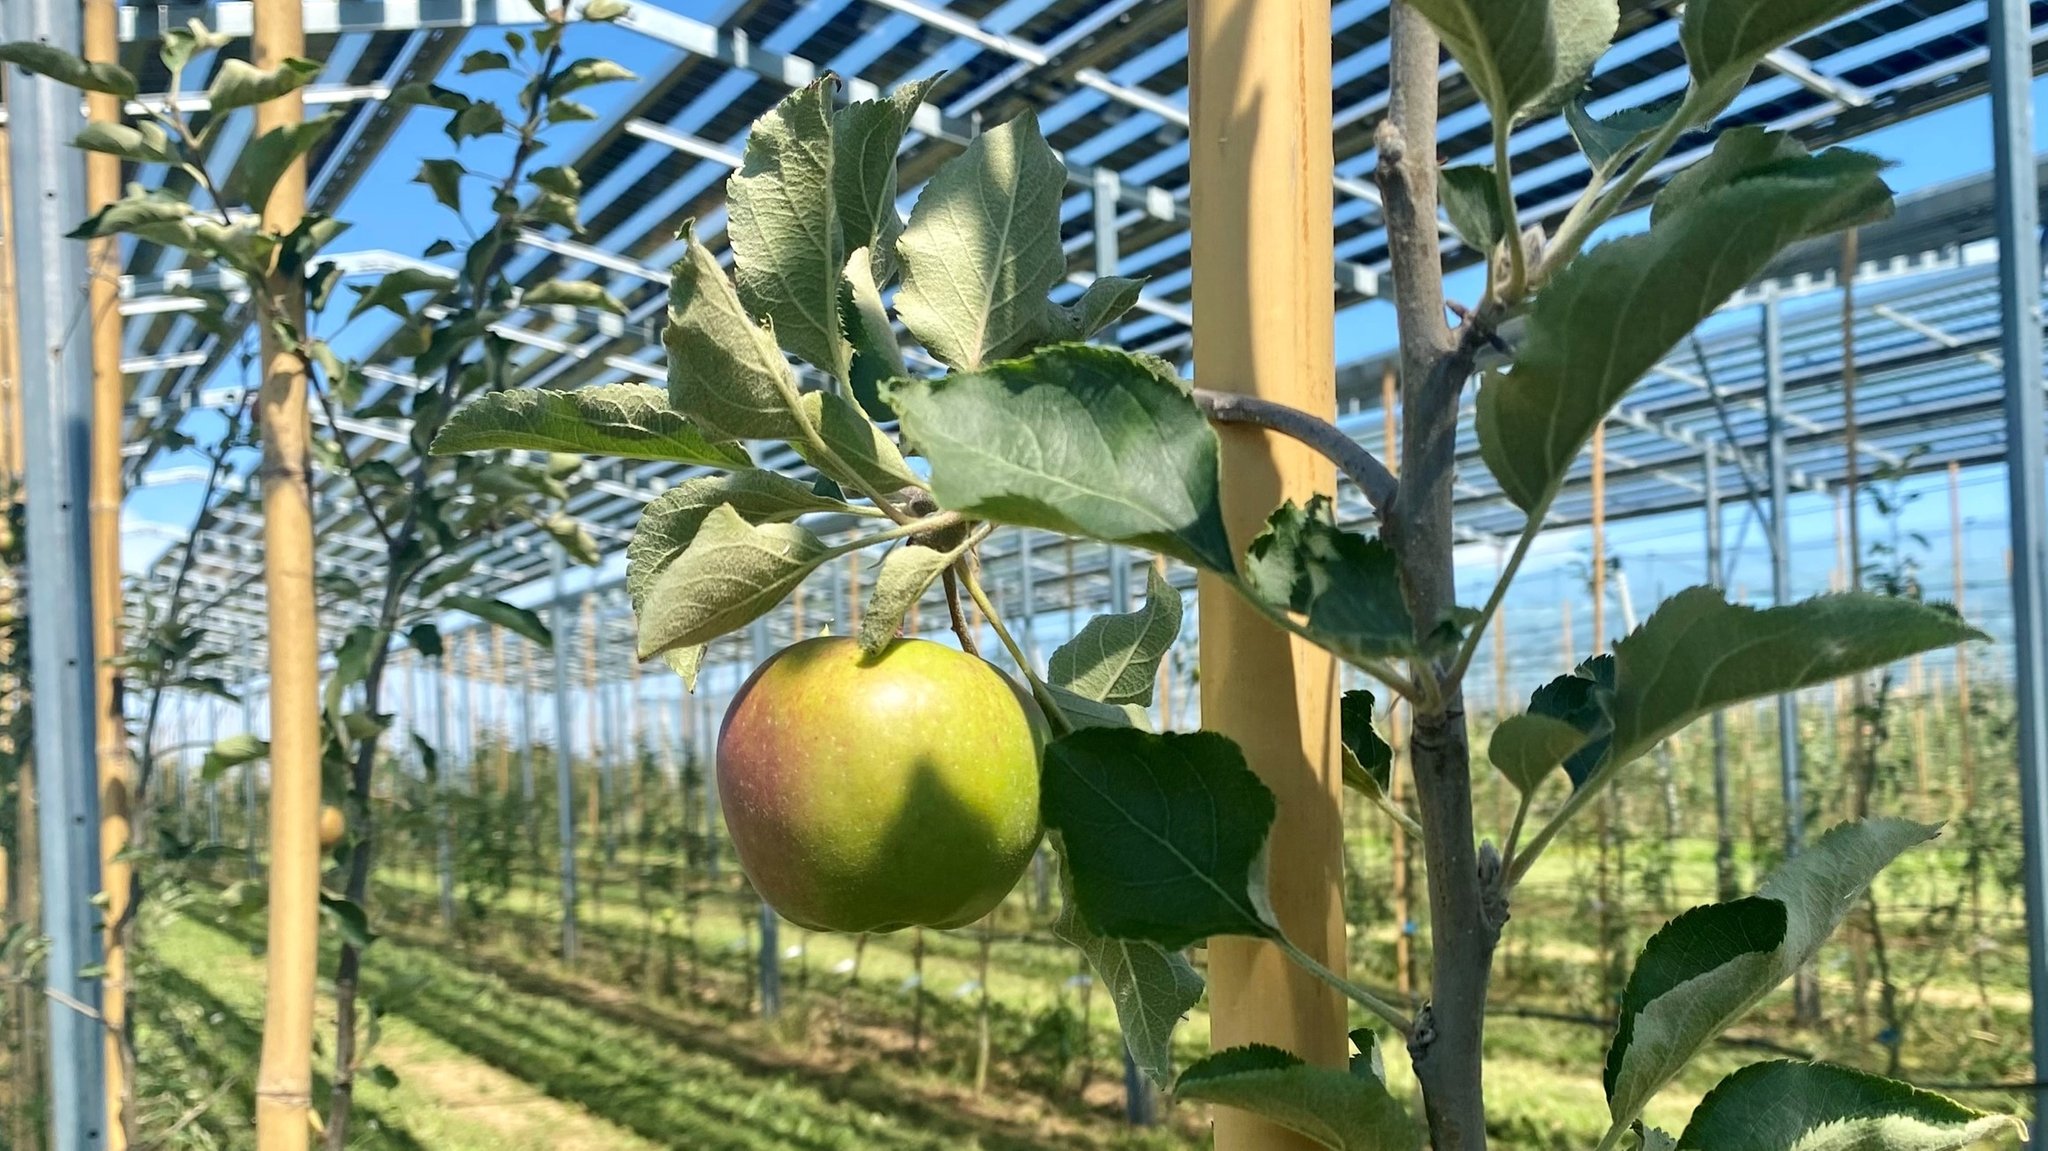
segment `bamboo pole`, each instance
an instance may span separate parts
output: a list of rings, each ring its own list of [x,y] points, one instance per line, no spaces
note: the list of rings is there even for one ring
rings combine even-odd
[[[1976,802],[1976,789],[1969,654],[1968,645],[1958,645],[1954,654],[1957,697],[1958,768],[1961,777],[1959,814],[1973,810]],[[1964,611],[1966,587],[1966,540],[1961,512],[1960,473],[1959,465],[1952,461],[1948,468],[1948,488],[1951,535],[1953,605],[1958,612]]]
[[[124,1085],[135,1068],[128,1033],[128,959],[124,942],[133,890],[132,865],[124,854],[130,842],[133,775],[117,660],[121,652],[122,582],[120,524],[123,490],[122,425],[126,397],[121,363],[122,324],[119,309],[120,252],[116,239],[106,236],[88,247],[88,298],[91,328],[93,395],[90,446],[89,517],[92,560],[91,593],[94,636],[97,781],[100,794],[99,831],[104,928],[102,1015],[105,1025],[106,1151],[123,1151],[130,1144],[134,1121]],[[86,0],[83,12],[83,46],[86,59],[114,64],[119,54],[114,0]],[[85,156],[87,211],[95,214],[121,197],[119,158],[91,151]],[[118,124],[123,114],[120,97],[104,93],[87,94],[88,119],[96,123]]]
[[[259,395],[268,638],[270,648],[272,793],[266,1003],[255,1111],[258,1151],[305,1151],[310,1134],[312,1035],[317,964],[320,851],[317,840],[320,777],[318,637],[314,588],[308,388],[301,362],[268,321],[259,324],[265,372]],[[250,54],[257,69],[272,69],[304,53],[303,14],[297,0],[255,0]],[[304,214],[306,179],[303,157],[287,165],[261,215],[265,230],[282,234],[295,229]],[[256,135],[303,122],[303,97],[295,91],[255,108]],[[304,330],[300,287],[280,276],[265,284],[300,330]]]
[[[1196,359],[1206,380],[1327,417],[1334,416],[1331,108],[1328,6],[1305,0],[1192,0],[1189,13],[1191,211]],[[1278,922],[1296,945],[1336,971],[1347,967],[1341,897],[1342,840],[1335,662],[1328,654],[1271,626],[1216,578],[1200,578],[1201,703],[1205,724],[1239,741],[1250,764],[1275,794],[1279,813],[1270,838],[1269,891]],[[1251,1042],[1273,1043],[1318,1064],[1342,1067],[1347,1053],[1344,1005],[1335,992],[1292,964],[1270,943],[1236,938],[1210,940],[1212,1042],[1219,1049]],[[1244,427],[1221,428],[1224,514],[1236,542],[1248,541],[1279,502],[1335,490],[1332,466],[1297,443]],[[1275,1151],[1315,1146],[1305,1138],[1226,1107],[1215,1114],[1216,1145],[1225,1151]]]

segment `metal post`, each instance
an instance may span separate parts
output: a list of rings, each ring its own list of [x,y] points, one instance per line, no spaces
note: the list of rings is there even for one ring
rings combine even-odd
[[[2034,1050],[2037,1063],[2048,1054],[2048,680],[2048,587],[2048,508],[2044,508],[2044,463],[2039,231],[2037,174],[2034,167],[2031,83],[2030,11],[2026,0],[1999,0],[1991,5],[1989,34],[1995,165],[1996,219],[2000,244],[2000,301],[2010,492],[2017,746],[2021,787]],[[2035,1117],[2048,1116],[2048,1087],[2035,1086]]]
[[[1710,718],[1714,802],[1715,806],[1717,897],[1724,901],[1736,898],[1729,788],[1725,713],[1717,709]],[[1717,588],[1722,586],[1723,526],[1718,477],[1719,465],[1716,449],[1710,447],[1703,455],[1703,507],[1705,522],[1705,547],[1706,583]]]
[[[780,974],[779,915],[763,898],[760,908],[760,945],[758,965],[762,1015],[766,1018],[775,1018],[779,1012],[781,983]],[[772,655],[772,643],[767,616],[754,619],[750,629],[751,648],[757,665]]]
[[[83,160],[68,144],[84,125],[77,93],[55,81],[16,72],[9,92],[13,214],[18,234],[10,238],[18,276],[22,381],[28,599],[36,706],[35,742],[46,963],[49,1131],[53,1151],[92,1151],[103,1144],[106,1114],[100,980],[80,973],[98,967],[102,952],[94,895],[100,888],[100,833],[95,760],[96,720],[92,609],[81,591],[92,586],[88,513],[92,364],[80,314],[86,303],[86,252],[63,238],[86,203]],[[76,0],[8,0],[7,36],[75,52],[81,47],[81,9]]]
[[[618,817],[617,767],[618,741],[615,727],[616,709],[611,685],[602,678],[602,672],[610,666],[610,651],[605,635],[605,619],[600,604],[592,609],[594,663],[599,675],[590,685],[592,700],[596,713],[596,737],[592,750],[598,778],[601,815],[601,849],[608,866],[616,859],[616,839],[614,824]]]
[[[721,814],[716,771],[718,726],[715,721],[713,706],[708,696],[699,696],[700,716],[699,729],[706,753],[701,766],[701,784],[704,800],[704,838],[708,877],[715,884],[721,873],[720,834]]]
[[[1771,517],[1770,530],[1773,602],[1782,606],[1792,601],[1788,498],[1789,494],[1782,352],[1782,326],[1779,302],[1775,294],[1767,292],[1762,308],[1765,373],[1764,399],[1767,430],[1767,467]],[[1776,699],[1782,794],[1784,809],[1784,847],[1787,858],[1797,857],[1803,846],[1804,803],[1801,786],[1797,696],[1789,693]],[[1795,1016],[1803,1025],[1818,1019],[1818,988],[1811,969],[1802,969],[1794,979]]]
[[[577,895],[573,782],[571,774],[570,717],[567,653],[573,611],[566,597],[564,554],[558,547],[550,555],[553,601],[551,619],[555,712],[553,740],[557,783],[558,827],[560,850],[561,951],[563,962],[573,963],[577,957]]]

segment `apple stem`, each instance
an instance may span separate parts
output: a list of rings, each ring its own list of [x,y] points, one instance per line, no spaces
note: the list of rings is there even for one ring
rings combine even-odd
[[[958,563],[945,569],[942,575],[943,584],[952,627],[966,653],[977,657],[981,654],[963,607],[956,569],[963,567],[967,562],[964,558]]]

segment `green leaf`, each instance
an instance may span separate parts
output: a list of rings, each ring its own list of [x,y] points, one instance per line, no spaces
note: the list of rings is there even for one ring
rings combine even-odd
[[[696,238],[693,225],[685,223],[686,253],[672,269],[668,326],[661,337],[669,356],[668,383],[671,405],[713,435],[733,439],[799,439],[802,432],[784,397],[794,386],[789,366],[772,336],[752,321],[714,255]]]
[[[260,69],[243,60],[229,58],[223,60],[207,92],[212,113],[216,116],[233,109],[268,102],[310,84],[320,74],[321,66],[318,62],[301,58],[288,58],[276,69]]]
[[[1127,313],[1139,300],[1145,280],[1116,276],[1102,276],[1090,281],[1072,305],[1052,306],[1049,342],[1081,341],[1089,339]]]
[[[366,678],[371,660],[380,643],[386,642],[386,636],[367,625],[360,624],[351,628],[335,652],[334,665],[323,688],[323,708],[329,720],[338,726],[344,725],[347,712],[344,705],[348,688]]]
[[[403,320],[412,320],[412,314],[405,302],[405,297],[423,291],[444,292],[455,284],[452,274],[444,270],[413,267],[402,267],[383,276],[367,290],[358,288],[360,294],[350,313],[350,320],[375,307],[384,307]]]
[[[1535,104],[1558,80],[1558,44],[1551,16],[1551,3],[1526,0],[1411,0],[1414,8],[1432,24],[1498,122],[1512,121],[1526,108]]]
[[[431,189],[438,202],[459,213],[462,209],[460,181],[467,171],[457,160],[445,158],[431,158],[422,161],[420,170],[413,182],[425,185]]]
[[[272,129],[250,143],[237,159],[224,192],[230,200],[240,201],[259,213],[266,207],[277,182],[291,163],[307,155],[342,119],[344,111],[337,108],[301,123]]]
[[[1713,98],[1717,106],[1732,98],[1747,82],[1753,70],[1767,53],[1802,37],[1863,5],[1864,0],[1710,0],[1686,4],[1679,34],[1695,83]]]
[[[905,227],[895,205],[899,192],[896,158],[914,114],[938,76],[902,84],[888,99],[852,102],[831,115],[832,191],[844,252],[867,251],[869,275],[875,285],[887,285],[897,274],[896,242]]]
[[[131,234],[160,245],[190,250],[198,240],[189,220],[195,215],[191,205],[173,194],[159,189],[138,193],[133,191],[102,209],[66,235],[73,239],[96,239],[114,235]]]
[[[552,648],[552,636],[548,627],[536,612],[500,601],[467,594],[452,594],[442,599],[440,606],[444,609],[463,612],[489,623],[497,624],[543,648]]]
[[[466,139],[493,135],[505,130],[506,121],[502,111],[497,105],[489,101],[476,101],[465,106],[453,116],[445,128],[445,133],[458,145]]]
[[[1584,89],[1599,60],[1613,41],[1619,26],[1620,11],[1617,0],[1548,0],[1555,41],[1555,58],[1552,84],[1521,114],[1522,120],[1552,114],[1564,107]]]
[[[538,521],[537,525],[560,545],[572,561],[581,565],[594,567],[601,562],[602,556],[586,526],[574,517],[564,512],[557,512]]]
[[[1489,254],[1506,236],[1507,225],[1498,194],[1498,184],[1492,166],[1465,165],[1445,168],[1441,171],[1440,193],[1449,220],[1467,247],[1481,254]]]
[[[908,545],[888,552],[881,562],[869,603],[863,614],[858,639],[859,648],[870,655],[878,653],[897,637],[903,619],[956,557],[922,545]]]
[[[1861,593],[1822,596],[1796,604],[1762,610],[1727,603],[1715,587],[1697,587],[1672,596],[1616,648],[1613,746],[1607,755],[1609,763],[1626,763],[1649,751],[1657,742],[1711,711],[1747,700],[1786,693],[1899,661],[1916,654],[1987,638],[1950,610],[1903,598]]]
[[[589,0],[582,11],[582,17],[587,21],[606,22],[615,21],[628,13],[630,9],[624,0]]]
[[[840,287],[839,308],[845,335],[852,350],[848,390],[863,411],[878,421],[894,417],[880,396],[882,383],[907,374],[900,346],[878,288],[867,248],[860,248],[850,253]]]
[[[580,174],[575,167],[566,165],[554,165],[535,170],[528,177],[529,182],[545,191],[570,199],[580,198],[583,188]]]
[[[531,203],[523,215],[530,219],[563,227],[573,233],[579,233],[583,230],[579,219],[580,204],[575,198],[544,189]]]
[[[696,688],[703,659],[707,651],[707,645],[701,644],[673,649],[662,656],[664,662],[683,680],[686,691],[694,693]]]
[[[546,281],[524,291],[519,298],[523,306],[536,308],[553,305],[566,305],[624,315],[627,310],[623,304],[597,283],[586,281],[571,281],[555,279]]]
[[[805,438],[796,438],[791,445],[799,456],[839,483],[893,490],[920,482],[915,472],[910,469],[892,439],[868,419],[853,402],[835,393],[814,391],[802,394],[798,403],[806,419],[845,468],[840,468],[825,461]]]
[[[1081,345],[1059,345],[1022,359],[936,380],[898,381],[887,398],[901,416],[904,435],[930,461],[932,490],[940,505],[984,518],[1143,547],[1221,573],[1235,570],[1218,500],[1218,444],[1214,433],[1183,385],[1150,361],[1118,351]]]
[[[556,98],[550,100],[546,108],[545,117],[546,122],[551,125],[565,123],[588,122],[598,119],[597,113],[588,106],[573,100]]]
[[[656,577],[688,547],[706,517],[715,509],[727,505],[742,519],[752,524],[787,523],[809,513],[851,511],[844,502],[819,494],[812,486],[770,471],[744,470],[727,475],[698,477],[686,480],[654,499],[644,510],[627,549],[626,585],[630,601],[637,613]]]
[[[125,69],[110,63],[89,62],[81,57],[51,46],[31,41],[0,43],[0,61],[11,62],[26,72],[47,77],[83,91],[106,93],[126,99],[134,99],[139,91],[136,79]]]
[[[1161,659],[1171,648],[1181,628],[1183,608],[1180,594],[1154,566],[1148,569],[1147,601],[1141,609],[1127,614],[1104,614],[1091,619],[1078,633],[1051,655],[1048,670],[1050,680],[1091,699],[1120,704],[1151,705]]]
[[[520,388],[483,395],[456,412],[437,435],[430,450],[437,455],[513,449],[664,461],[721,468],[747,468],[753,463],[743,448],[733,442],[710,440],[668,405],[664,390],[650,385],[628,383],[572,389]]]
[[[1073,892],[1073,876],[1061,847],[1060,882],[1062,895],[1060,912],[1052,927],[1054,936],[1078,949],[1110,996],[1127,1050],[1143,1074],[1163,1088],[1171,1082],[1173,1032],[1180,1021],[1198,1004],[1206,984],[1184,953],[1148,941],[1112,939],[1095,933],[1081,917]]]
[[[320,897],[323,916],[346,943],[360,951],[371,945],[380,936],[370,929],[368,917],[362,906],[348,900],[322,891]]]
[[[153,121],[143,120],[133,125],[104,122],[91,122],[73,139],[73,145],[84,150],[110,154],[138,164],[179,164],[183,153],[163,129]]]
[[[251,733],[238,733],[218,740],[205,754],[201,769],[201,781],[211,782],[221,777],[227,770],[265,757],[269,754],[270,744]]]
[[[704,517],[686,549],[649,584],[639,615],[638,658],[645,660],[677,648],[706,643],[732,631],[773,609],[815,568],[838,553],[804,528],[791,524],[750,525],[729,505],[720,505]]]
[[[1588,734],[1564,720],[1533,713],[1524,713],[1504,718],[1490,736],[1488,756],[1493,765],[1522,795],[1532,793],[1554,771],[1588,742]]]
[[[1593,117],[1583,100],[1573,101],[1564,108],[1564,118],[1581,150],[1594,170],[1604,176],[1612,174],[1677,114],[1683,102],[1682,96],[1675,96],[1639,107],[1622,110],[1604,118]]]
[[[576,60],[556,73],[548,82],[548,94],[553,98],[599,84],[631,81],[637,78],[635,73],[613,61],[587,57]]]
[[[1415,649],[1414,625],[1401,590],[1397,557],[1384,542],[1337,528],[1330,522],[1331,506],[1328,496],[1315,496],[1305,510],[1289,500],[1272,514],[1264,531],[1250,544],[1245,563],[1246,582],[1250,590],[1275,608],[1305,617],[1307,629],[1318,642],[1349,662],[1370,661],[1405,655]]]
[[[1610,748],[1613,723],[1611,714],[1615,677],[1615,661],[1613,655],[1600,655],[1582,662],[1573,672],[1555,679],[1531,695],[1529,714],[1562,722],[1576,729],[1583,736],[1581,747],[1567,755],[1562,762],[1575,790],[1588,782]]]
[[[1089,698],[1056,683],[1046,684],[1046,689],[1067,719],[1078,729],[1091,728],[1133,729],[1147,731],[1152,729],[1150,716],[1144,707],[1132,704],[1113,704]]]
[[[1870,154],[1850,149],[1835,149],[1811,156],[1803,143],[1788,134],[1741,126],[1722,133],[1708,157],[1679,173],[1659,192],[1651,207],[1652,227],[1715,189],[1789,170],[1816,173],[1831,173],[1846,181],[1862,181],[1863,197],[1845,199],[1836,213],[1811,220],[1801,238],[1826,235],[1889,213],[1890,197],[1882,182],[1868,177],[1888,166],[1887,162]]]
[[[1373,715],[1376,699],[1369,690],[1356,689],[1344,692],[1340,702],[1340,741],[1342,746],[1343,772],[1347,784],[1369,796],[1389,796],[1391,791],[1392,749],[1373,727]]]
[[[1698,1105],[1677,1144],[1678,1151],[1963,1151],[2008,1134],[2024,1140],[2026,1127],[2017,1117],[1980,1112],[1940,1095],[1870,1073],[1825,1063],[1778,1060],[1749,1065],[1725,1077]]]
[[[1904,850],[1934,837],[1937,828],[1897,818],[1840,824],[1769,877],[1754,897],[1696,908],[1665,925],[1646,945],[1623,994],[1616,1034],[1608,1052],[1604,1077],[1613,1117],[1627,1122],[1705,1045],[1813,957],[1878,872]]]
[[[438,627],[431,623],[423,622],[413,626],[407,631],[408,642],[423,658],[438,658],[445,654],[444,642]]]
[[[181,72],[198,52],[216,50],[231,42],[232,37],[211,31],[200,19],[190,18],[184,28],[166,29],[163,34],[158,56],[168,71]]]
[[[509,69],[512,65],[512,59],[505,54],[494,50],[479,50],[466,55],[461,62],[459,73],[463,75],[469,75],[481,72],[503,70]]]
[[[363,1069],[361,1073],[370,1083],[387,1090],[395,1088],[400,1084],[400,1077],[387,1064],[378,1063]]]
[[[1421,1133],[1405,1105],[1369,1074],[1312,1065],[1293,1054],[1273,1046],[1255,1044],[1218,1051],[1190,1066],[1175,1085],[1174,1096],[1181,1102],[1205,1102],[1244,1110],[1302,1134],[1335,1151],[1410,1151],[1419,1145]]]
[[[977,136],[964,152],[939,170],[923,189],[897,247],[904,266],[904,283],[896,298],[897,316],[935,358],[956,369],[973,370],[1029,350],[1050,335],[1051,307],[1045,296],[1066,272],[1059,217],[1067,170],[1041,136],[1035,116],[1028,113]]]
[[[1085,921],[1100,934],[1123,939],[1145,939],[1175,950],[1218,934],[1269,938],[1278,934],[1265,893],[1265,841],[1276,811],[1274,796],[1250,769],[1236,743],[1214,732],[1157,735],[1133,729],[1096,728],[1076,731],[1053,742],[1046,751],[1040,808],[1047,827],[1060,833],[1073,874],[1075,900]]]
[[[1546,506],[1598,423],[1636,381],[1733,292],[1751,280],[1780,250],[1825,224],[1838,227],[1852,209],[1890,201],[1873,163],[1851,167],[1827,157],[1812,157],[1707,191],[1644,233],[1602,244],[1574,260],[1536,298],[1512,369],[1486,379],[1479,394],[1477,426],[1483,458],[1507,495],[1526,512]]]
[[[843,334],[839,310],[840,278],[847,261],[847,250],[835,209],[831,93],[837,81],[828,74],[791,93],[754,124],[746,143],[743,164],[728,183],[729,228],[738,294],[750,317],[764,317],[779,344],[840,381],[849,379],[852,351]]]

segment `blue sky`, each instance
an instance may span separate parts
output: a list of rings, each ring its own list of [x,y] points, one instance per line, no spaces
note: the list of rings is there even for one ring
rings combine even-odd
[[[445,117],[432,111],[410,114],[380,159],[337,214],[356,225],[336,246],[338,250],[382,249],[415,254],[443,235],[460,238],[460,223],[421,186],[410,182],[421,158],[456,155],[441,127]],[[1855,143],[1895,162],[1889,180],[1901,194],[1982,172],[1991,164],[1988,101],[1978,98],[1881,131]],[[1638,604],[1699,579],[1697,514],[1615,525],[1608,544],[1630,570]],[[199,484],[188,482],[139,489],[129,501],[125,552],[133,569],[188,531]],[[1569,592],[1587,560],[1584,533],[1564,532],[1543,539],[1516,600],[1531,610]],[[1795,501],[1797,576],[1802,591],[1822,591],[1833,563],[1834,511],[1819,500]],[[617,28],[585,28],[570,45],[572,53],[613,57],[644,76],[660,75],[679,57],[676,51]],[[2006,512],[2002,472],[1981,468],[1963,478],[1973,557],[1994,555]],[[1385,349],[1392,343],[1391,308],[1375,301],[1348,309],[1338,319],[1337,352],[1340,363]],[[1735,554],[1730,584],[1757,592],[1768,585],[1760,527],[1741,525],[1747,511],[1731,507],[1727,537]],[[1946,573],[1947,498],[1935,476],[1920,486],[1930,494],[1909,507],[1906,526],[1932,536],[1939,554],[1934,573]],[[502,141],[471,141],[459,153],[473,171],[501,170],[508,150]],[[616,84],[588,90],[578,96],[605,115],[634,96],[635,84]],[[580,125],[555,135],[555,142],[537,163],[557,162],[574,155],[595,125]],[[471,93],[509,99],[514,85],[499,74],[449,81]],[[383,336],[378,324],[360,324],[336,340],[344,352],[365,347]],[[730,4],[678,2],[670,5],[688,16],[715,21]],[[1466,559],[1475,598],[1483,593],[1488,556],[1478,552]],[[470,33],[463,51],[501,47],[502,33],[483,28]],[[648,160],[640,160],[595,185],[603,189],[642,178]],[[1479,290],[1475,271],[1454,276],[1449,287],[1456,298],[1471,299]],[[191,416],[190,431],[211,436],[219,417],[202,413]],[[745,87],[734,77],[705,97],[708,105]],[[653,210],[688,191],[677,187],[658,190]],[[858,47],[831,65],[856,70],[862,61]],[[996,16],[1025,15],[1034,6],[1014,3]],[[2036,122],[2036,151],[2048,144],[2048,131]],[[806,9],[821,20],[835,7],[823,3]],[[1621,219],[1611,229],[1640,228],[1640,220]],[[192,460],[159,461],[157,470]],[[1151,117],[1131,117],[1141,130]],[[793,47],[771,40],[765,48]]]

